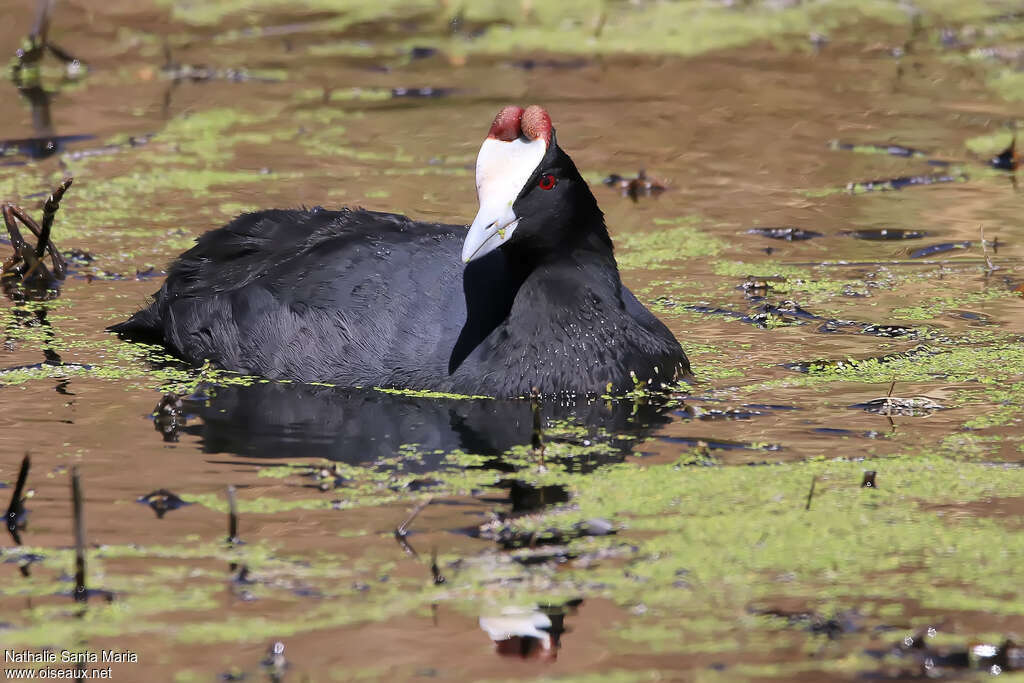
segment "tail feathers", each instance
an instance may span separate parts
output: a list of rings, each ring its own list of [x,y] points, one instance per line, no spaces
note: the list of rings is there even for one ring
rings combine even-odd
[[[122,338],[143,343],[165,344],[162,322],[155,301],[152,305],[138,312],[126,321],[108,327],[106,331],[115,333]]]

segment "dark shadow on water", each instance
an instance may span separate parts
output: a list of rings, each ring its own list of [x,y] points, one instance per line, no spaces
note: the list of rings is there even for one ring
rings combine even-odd
[[[397,455],[401,446],[415,444],[423,462],[408,462],[407,469],[427,472],[440,466],[446,452],[458,450],[494,457],[516,446],[530,446],[533,422],[530,401],[514,400],[428,398],[368,390],[356,390],[288,383],[262,383],[254,385],[210,388],[208,395],[185,398],[185,411],[202,419],[183,428],[185,432],[201,438],[204,452],[225,452],[257,458],[322,458],[352,464],[368,464]],[[581,398],[544,401],[540,407],[550,461],[558,455],[549,448],[554,444],[567,443],[582,447],[588,452],[580,467],[589,468],[621,459],[638,440],[670,422],[670,407],[629,401],[588,400]]]

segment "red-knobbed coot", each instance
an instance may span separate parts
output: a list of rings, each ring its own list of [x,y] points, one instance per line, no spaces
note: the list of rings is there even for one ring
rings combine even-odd
[[[190,363],[210,362],[225,369],[273,378],[329,382],[348,387],[387,387],[499,396],[524,396],[535,387],[545,394],[623,392],[640,385],[657,387],[690,374],[688,360],[674,336],[621,282],[602,211],[570,157],[558,146],[548,112],[539,107],[507,106],[497,115],[477,157],[476,176],[479,211],[467,233],[463,226],[416,222],[404,216],[357,209],[268,210],[241,215],[220,229],[208,232],[175,261],[150,306],[110,329],[129,339],[161,343]]]

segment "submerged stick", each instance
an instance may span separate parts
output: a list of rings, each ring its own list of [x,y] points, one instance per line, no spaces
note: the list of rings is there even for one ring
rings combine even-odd
[[[812,480],[806,503],[805,507],[805,511],[809,511],[811,507],[812,499],[814,494],[816,481],[816,475],[812,479]]]
[[[14,540],[17,545],[21,545],[21,540],[19,532],[19,521],[24,512],[24,497],[23,493],[31,463],[30,455],[26,453],[21,464],[17,480],[10,503],[6,511],[7,527]]]
[[[72,466],[71,477],[73,516],[73,526],[75,541],[76,564],[74,598],[76,602],[86,602],[88,598],[88,592],[86,588],[85,528],[83,514],[83,504],[80,478],[77,465]]]
[[[229,509],[228,526],[228,533],[227,542],[233,544],[239,542],[238,533],[238,520],[236,494],[236,490],[234,485],[227,485],[227,493]]]

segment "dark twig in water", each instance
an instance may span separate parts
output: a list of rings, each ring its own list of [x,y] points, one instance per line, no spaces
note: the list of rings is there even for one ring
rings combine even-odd
[[[418,559],[419,555],[411,545],[405,540],[409,532],[409,527],[422,511],[426,507],[432,502],[432,498],[427,498],[416,505],[407,517],[393,532],[396,540],[406,553]]]
[[[75,542],[75,553],[76,561],[74,598],[76,602],[86,602],[88,598],[88,592],[86,588],[85,530],[83,514],[83,503],[79,471],[77,465],[72,467],[71,473],[73,525]]]
[[[234,544],[239,542],[238,531],[238,520],[236,494],[236,490],[234,485],[227,485],[227,493],[229,509],[228,530],[227,543]]]
[[[805,507],[805,512],[810,510],[813,497],[815,489],[816,481],[816,476],[813,476]]]
[[[861,487],[868,488],[877,488],[876,479],[876,471],[870,470],[864,472]]]
[[[6,513],[7,527],[14,541],[18,546],[22,543],[19,532],[24,526],[24,490],[31,463],[30,455],[26,453],[22,461],[16,483],[9,506]]]

